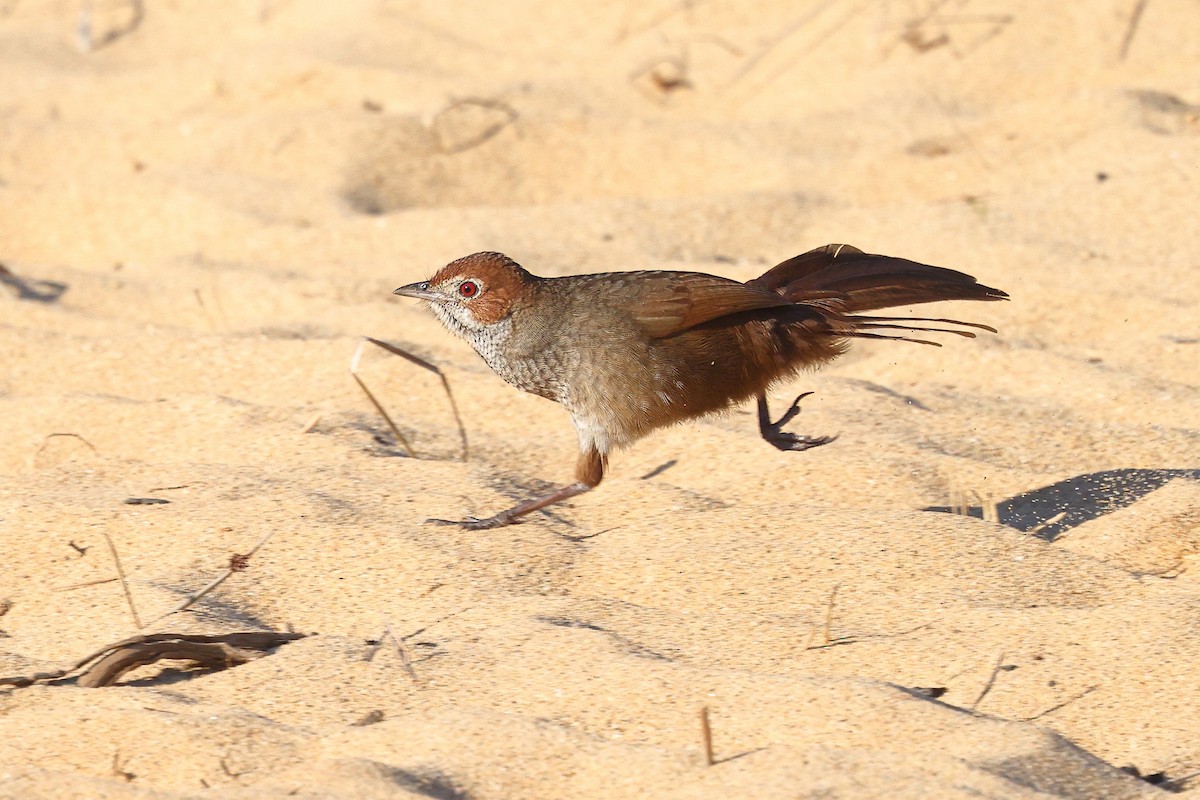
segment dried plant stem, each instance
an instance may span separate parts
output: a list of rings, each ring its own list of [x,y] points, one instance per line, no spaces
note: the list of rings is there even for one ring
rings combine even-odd
[[[187,598],[174,608],[154,619],[150,624],[152,625],[173,614],[185,610],[216,588],[238,570],[232,566],[200,590]],[[252,556],[274,535],[275,531],[273,530],[263,536],[248,553],[244,554],[241,561],[248,559]]]
[[[1141,18],[1147,4],[1149,0],[1137,0],[1136,4],[1130,16],[1125,35],[1123,38],[1119,53],[1119,60],[1123,61],[1126,59]]]
[[[1099,686],[1093,685],[1067,699],[1040,712],[1033,716],[1022,718],[1022,720],[1027,722],[1039,719],[1063,708],[1097,690]]]
[[[65,586],[55,587],[54,591],[67,591],[119,581],[119,578],[104,578]]]
[[[363,337],[353,355],[349,369],[352,376],[376,410],[384,419],[398,440],[411,457],[415,454],[407,439],[401,432],[382,405],[358,375],[358,371],[365,344],[371,343],[390,353],[401,357],[416,365],[428,370],[438,376],[448,399],[461,439],[461,457],[464,462],[469,459],[469,447],[464,425],[448,381],[444,373],[437,366],[394,345],[371,337]]]
[[[705,755],[705,762],[707,766],[712,766],[715,764],[712,739],[711,726],[708,706],[703,706],[700,711],[700,716],[701,732]]]
[[[974,711],[991,690],[995,683],[997,677],[1003,666],[1004,653],[1001,652],[986,683],[981,692],[974,702],[970,706]]]
[[[390,622],[386,622],[386,628],[387,634],[393,642],[404,669],[409,676],[415,683],[419,683],[418,677],[412,665],[412,661],[400,637],[397,636]]]
[[[383,406],[366,384],[358,375],[358,370],[365,343],[373,340],[365,338],[359,344],[352,358],[349,370],[352,377],[367,397],[375,409],[387,423],[393,434],[409,456],[412,457],[416,454],[407,439],[399,429]]]
[[[832,640],[831,631],[837,593],[841,584],[835,584],[831,591],[827,609],[824,628],[825,644],[829,644]]]
[[[115,565],[117,573],[136,627],[140,630],[143,626],[140,619],[118,554],[113,541],[106,529],[101,531],[107,543]]]

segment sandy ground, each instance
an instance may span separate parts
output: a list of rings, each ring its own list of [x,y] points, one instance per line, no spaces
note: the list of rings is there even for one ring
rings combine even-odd
[[[0,0],[0,676],[48,671],[137,632],[105,536],[113,541],[146,633],[288,630],[311,634],[231,670],[194,672],[177,662],[144,666],[112,688],[82,688],[69,679],[0,691],[0,798],[566,798],[571,797],[1116,798],[1200,793],[1200,586],[1200,36],[1200,7],[1186,0],[596,3],[590,9],[535,0],[472,5],[366,0],[159,1]],[[540,275],[667,266],[750,279],[781,259],[831,241],[957,268],[1012,293],[1012,302],[936,309],[997,326],[1001,333],[938,348],[861,342],[839,363],[777,389],[774,405],[812,389],[796,429],[841,438],[808,454],[779,453],[758,439],[750,408],[657,434],[618,455],[599,490],[521,525],[483,533],[426,526],[426,517],[487,514],[571,475],[576,438],[561,407],[509,388],[423,310],[390,291],[477,249],[503,250]],[[385,338],[441,365],[455,390],[471,443],[467,463],[437,377],[372,348],[361,370],[418,452],[408,458],[346,371],[361,335]],[[269,535],[249,564],[187,610],[154,622]],[[706,767],[699,715],[708,708],[716,764]],[[927,510],[971,506],[973,517]]]

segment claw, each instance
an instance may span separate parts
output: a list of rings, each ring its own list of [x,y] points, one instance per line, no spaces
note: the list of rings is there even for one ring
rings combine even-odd
[[[816,437],[801,435],[783,431],[782,427],[799,414],[801,401],[813,392],[805,392],[797,397],[786,412],[775,422],[771,423],[765,395],[759,395],[758,404],[760,431],[763,438],[775,448],[785,451],[803,451],[827,444],[837,438],[837,436],[824,436]]]
[[[804,436],[780,431],[774,437],[766,438],[768,442],[780,450],[797,452],[807,450],[827,444],[838,438],[836,435],[815,437]]]

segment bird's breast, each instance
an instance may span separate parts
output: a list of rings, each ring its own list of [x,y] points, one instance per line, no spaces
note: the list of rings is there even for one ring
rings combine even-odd
[[[577,367],[578,358],[567,348],[556,346],[551,342],[531,341],[528,336],[514,330],[513,320],[509,318],[470,333],[467,338],[474,348],[495,373],[516,388],[562,403],[569,394],[568,384]]]

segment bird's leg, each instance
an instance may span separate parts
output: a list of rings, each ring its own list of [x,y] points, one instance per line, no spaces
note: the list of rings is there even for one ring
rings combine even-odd
[[[776,448],[786,451],[802,451],[826,444],[837,438],[836,436],[811,437],[783,431],[781,428],[800,413],[800,402],[813,392],[807,392],[798,396],[787,411],[775,422],[771,422],[765,393],[757,394],[757,403],[760,433],[765,440]]]
[[[550,505],[561,502],[586,492],[598,485],[603,477],[606,459],[593,447],[586,452],[581,453],[576,466],[576,481],[547,494],[530,499],[485,519],[469,519],[458,521],[431,519],[426,522],[439,525],[454,525],[470,530],[479,530],[495,528],[520,522],[520,518]]]

